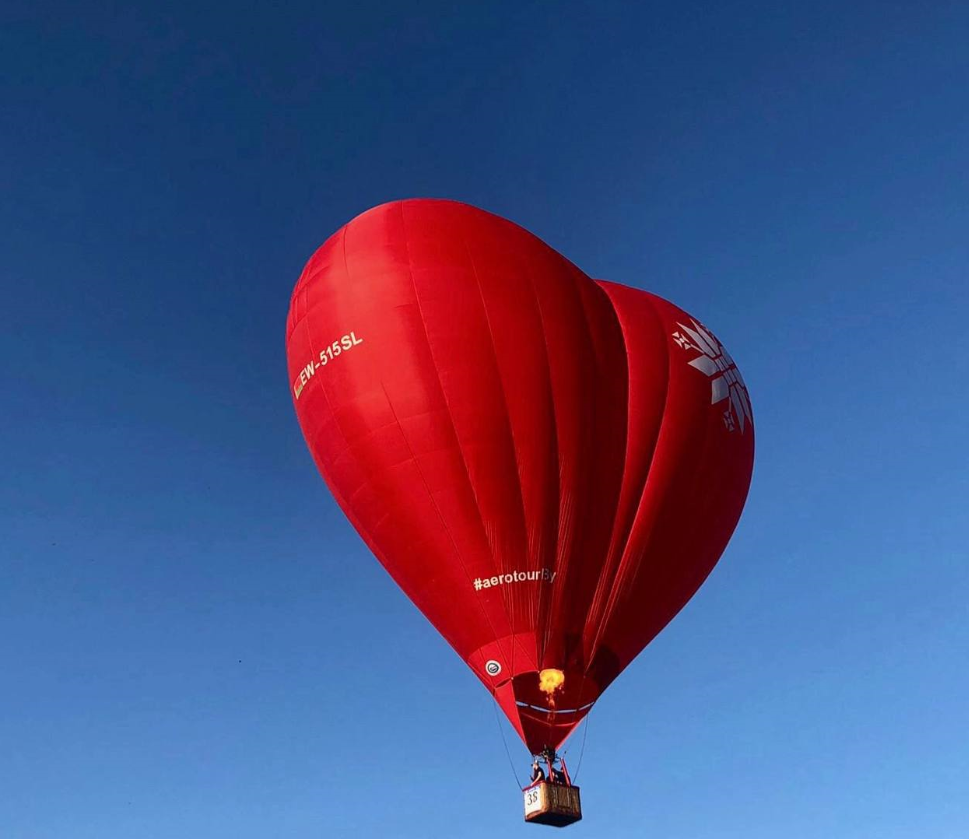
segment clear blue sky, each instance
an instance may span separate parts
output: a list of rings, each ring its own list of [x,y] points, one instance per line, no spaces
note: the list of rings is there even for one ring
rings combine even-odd
[[[696,598],[607,693],[593,714],[580,776],[587,818],[569,836],[683,839],[964,839],[969,833],[969,481],[969,8],[964,2],[418,3],[41,3],[6,0],[0,13],[0,475],[0,835],[5,839],[303,839],[534,836],[543,829],[521,825],[521,803],[486,692],[371,558],[327,493],[306,452],[289,398],[283,332],[290,291],[307,256],[348,218],[381,201],[414,195],[458,198],[515,219],[594,275],[641,286],[676,301],[715,328],[746,374],[758,424],[758,452],[750,503],[724,559]],[[507,736],[520,774],[527,755]]]

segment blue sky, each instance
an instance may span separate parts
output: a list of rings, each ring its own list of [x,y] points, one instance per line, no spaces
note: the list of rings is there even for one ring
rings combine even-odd
[[[11,2],[0,11],[0,283],[0,467],[0,834],[6,839],[108,839],[513,836],[541,829],[520,824],[520,800],[487,694],[365,550],[316,475],[289,402],[282,335],[290,291],[306,258],[331,232],[363,209],[391,198],[438,195],[471,202],[524,224],[593,275],[641,286],[671,299],[712,325],[740,365],[751,390],[759,439],[754,481],[745,516],[719,567],[688,607],[609,690],[592,715],[579,777],[587,816],[569,835],[679,839],[888,839],[969,836],[969,629],[967,623],[969,300],[969,10],[964,3],[415,3],[168,5]],[[520,775],[527,756],[505,732]]]

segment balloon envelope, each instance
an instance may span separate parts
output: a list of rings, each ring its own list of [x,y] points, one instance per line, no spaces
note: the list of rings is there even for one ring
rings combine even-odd
[[[287,326],[288,367],[295,408],[310,451],[339,505],[383,566],[492,693],[532,753],[561,744],[604,690],[690,599],[720,557],[743,509],[753,465],[754,433],[748,393],[736,365],[709,329],[672,304],[647,292],[593,279],[522,227],[471,206],[448,201],[410,200],[381,205],[356,218],[331,237],[309,260],[294,290]]]

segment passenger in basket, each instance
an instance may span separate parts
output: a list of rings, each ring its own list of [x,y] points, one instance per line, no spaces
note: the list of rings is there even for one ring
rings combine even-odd
[[[541,767],[538,760],[534,760],[532,766],[531,782],[534,784],[542,782],[546,780],[545,772]]]

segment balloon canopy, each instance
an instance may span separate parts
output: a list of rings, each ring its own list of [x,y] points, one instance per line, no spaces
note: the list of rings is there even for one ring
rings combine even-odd
[[[420,199],[388,203],[362,214],[334,234],[309,260],[294,290],[287,325],[288,368],[296,412],[310,451],[333,496],[378,560],[490,691],[532,753],[561,744],[612,681],[684,606],[715,566],[739,519],[749,487],[754,453],[753,421],[746,386],[733,360],[710,330],[678,307],[648,292],[590,278],[559,253],[511,221],[458,202]]]

